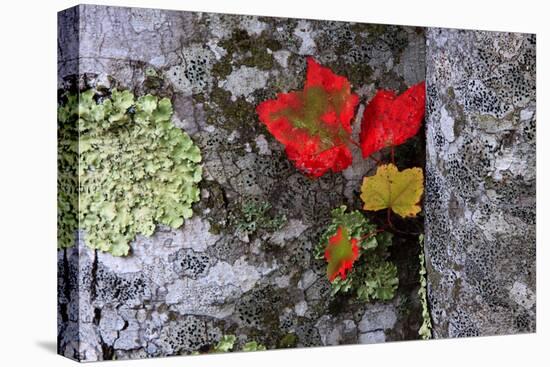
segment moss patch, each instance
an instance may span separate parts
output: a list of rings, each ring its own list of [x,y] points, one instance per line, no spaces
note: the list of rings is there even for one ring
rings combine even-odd
[[[292,348],[296,347],[298,340],[296,334],[292,333],[287,333],[279,342],[278,347],[281,348]]]
[[[343,64],[339,63],[333,63],[329,65],[333,71],[337,74],[346,76],[350,82],[353,88],[355,88],[365,84],[365,81],[370,79],[373,73],[372,68],[366,63]]]
[[[247,130],[254,131],[257,126],[255,109],[254,105],[246,101],[244,97],[238,97],[235,101],[231,101],[231,93],[222,88],[214,87],[211,93],[209,101],[205,105],[206,120],[210,124],[219,126],[229,131],[236,130]]]
[[[263,34],[256,37],[250,36],[245,30],[237,29],[232,34],[230,38],[220,42],[220,46],[226,50],[227,54],[218,62],[213,66],[212,73],[219,80],[223,79],[229,75],[233,69],[233,65],[238,66],[244,65],[252,67],[256,67],[263,70],[271,70],[274,65],[274,59],[272,53],[274,51],[280,50],[282,46],[280,42]]]

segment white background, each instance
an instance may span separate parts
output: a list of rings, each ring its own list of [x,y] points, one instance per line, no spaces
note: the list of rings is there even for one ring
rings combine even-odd
[[[55,355],[56,329],[56,39],[56,12],[78,3],[74,1],[40,1],[6,0],[0,12],[0,293],[0,366],[67,366],[76,363]],[[545,247],[548,214],[548,144],[548,78],[550,66],[548,51],[549,29],[548,10],[544,8],[545,0],[481,1],[455,0],[451,2],[403,0],[368,1],[244,0],[171,0],[94,1],[99,4],[310,18],[427,26],[500,30],[537,33],[538,119],[537,134],[537,190],[538,194],[537,265],[537,334],[527,335],[396,343],[362,346],[353,346],[157,359],[134,361],[104,362],[105,366],[232,366],[386,366],[390,365],[457,366],[481,365],[518,366],[541,365],[543,356],[549,359],[548,291],[548,251]]]

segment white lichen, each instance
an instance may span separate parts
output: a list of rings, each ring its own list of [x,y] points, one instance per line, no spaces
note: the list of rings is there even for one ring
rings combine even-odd
[[[269,78],[269,72],[261,70],[255,67],[244,66],[232,71],[232,73],[228,75],[226,79],[219,81],[218,86],[228,91],[232,94],[232,100],[235,100],[239,97],[245,97],[248,101],[250,94],[257,90],[265,87]]]

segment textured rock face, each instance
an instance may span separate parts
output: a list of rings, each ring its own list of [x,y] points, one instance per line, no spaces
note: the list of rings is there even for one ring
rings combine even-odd
[[[148,93],[169,97],[174,105],[173,123],[185,130],[202,150],[204,175],[201,185],[201,201],[194,206],[194,216],[178,230],[160,227],[151,238],[138,236],[128,257],[117,258],[88,249],[83,232],[76,247],[58,252],[59,274],[59,353],[85,361],[176,355],[207,349],[225,334],[236,334],[239,346],[253,339],[269,348],[375,342],[417,338],[420,315],[417,288],[417,247],[400,245],[392,256],[400,272],[400,288],[393,302],[365,304],[343,297],[330,297],[324,262],[313,259],[311,252],[330,217],[330,210],[345,203],[349,208],[359,208],[359,185],[364,175],[373,173],[372,162],[358,160],[342,174],[329,174],[318,180],[307,179],[289,163],[281,147],[258,121],[254,106],[279,92],[302,88],[307,54],[348,78],[363,101],[371,98],[378,87],[402,91],[425,78],[424,31],[417,28],[303,20],[250,17],[94,6],[83,5],[60,14],[59,42],[65,45],[59,52],[59,88],[116,87],[132,90],[136,95]],[[356,127],[364,109],[363,104],[357,109]]]
[[[453,337],[531,332],[535,330],[535,47],[535,35],[440,29],[428,29],[427,34],[427,147],[425,212],[426,250],[430,303],[435,337]]]
[[[177,230],[160,226],[151,238],[138,236],[128,257],[116,257],[87,248],[83,231],[76,247],[58,251],[59,285],[58,352],[69,357],[86,361],[177,355],[206,350],[226,334],[236,334],[238,347],[252,339],[270,348],[382,342],[417,338],[421,321],[418,295],[418,249],[415,238],[393,245],[391,257],[398,267],[400,283],[396,298],[390,302],[358,303],[351,298],[331,296],[323,262],[313,259],[312,250],[329,221],[331,209],[343,204],[354,210],[360,207],[359,187],[363,177],[374,173],[372,161],[358,159],[341,174],[328,174],[317,180],[307,179],[290,164],[282,148],[258,121],[255,105],[280,93],[303,87],[307,55],[349,79],[361,100],[353,126],[356,139],[364,104],[380,87],[399,91],[427,79],[426,136],[425,246],[429,297],[435,338],[535,331],[535,36],[517,34],[433,29],[406,27],[92,6],[86,4],[59,14],[59,89],[114,88],[130,89],[137,95],[149,93],[170,98],[174,108],[173,124],[186,131],[202,150],[204,171],[200,202],[193,206],[194,216]],[[360,150],[353,148],[353,156],[359,158]]]

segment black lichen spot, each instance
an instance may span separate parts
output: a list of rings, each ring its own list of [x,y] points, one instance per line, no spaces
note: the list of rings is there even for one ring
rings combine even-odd
[[[205,87],[207,83],[207,78],[209,73],[208,68],[208,59],[205,57],[196,57],[198,58],[193,58],[187,61],[185,69],[183,73],[186,79],[194,86],[201,88]]]
[[[467,313],[460,309],[456,309],[453,313],[449,322],[450,324],[450,337],[472,337],[480,335],[479,329],[473,323]]]
[[[172,263],[173,268],[176,273],[182,276],[186,276],[195,279],[205,274],[211,265],[211,260],[206,254],[196,253],[190,249],[182,249],[170,256],[170,263]]]
[[[214,333],[212,322],[207,318],[190,315],[182,316],[174,316],[169,323],[166,323],[161,331],[159,338],[155,343],[160,345],[164,351],[169,350],[173,352],[167,355],[173,355],[189,353],[209,348],[220,337],[219,333]]]
[[[531,315],[526,312],[520,312],[519,314],[514,317],[514,327],[519,331],[517,332],[526,333],[534,332],[534,319]]]
[[[97,269],[95,283],[96,301],[111,304],[125,304],[132,301],[142,302],[150,293],[150,291],[146,281],[141,273],[121,274],[116,274],[110,271],[100,263]]]

